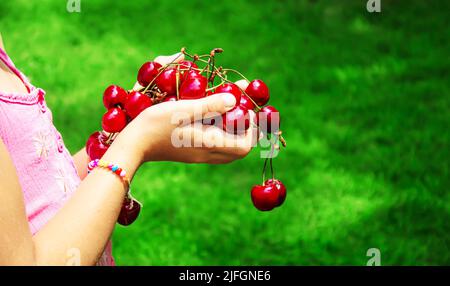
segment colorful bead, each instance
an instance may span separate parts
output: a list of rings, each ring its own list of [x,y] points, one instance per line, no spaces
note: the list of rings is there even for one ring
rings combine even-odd
[[[94,169],[97,167],[105,168],[108,169],[117,175],[124,181],[129,185],[129,181],[127,177],[126,176],[126,171],[121,168],[116,164],[112,164],[102,159],[95,159],[88,163],[88,173],[89,173]]]

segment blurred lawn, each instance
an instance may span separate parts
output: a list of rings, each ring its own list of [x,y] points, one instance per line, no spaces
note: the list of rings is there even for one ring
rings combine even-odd
[[[0,1],[0,26],[8,51],[18,66],[32,78],[33,83],[46,89],[48,102],[53,110],[55,123],[64,136],[66,144],[71,151],[81,148],[89,134],[99,128],[102,112],[101,93],[111,82],[131,88],[140,64],[156,55],[177,52],[182,45],[195,52],[207,52],[213,47],[222,47],[225,51],[218,60],[222,65],[239,69],[251,78],[260,77],[268,83],[272,94],[271,103],[281,110],[288,147],[275,161],[278,177],[288,186],[288,197],[284,206],[270,213],[256,212],[250,201],[249,191],[252,185],[259,182],[262,162],[256,149],[246,160],[220,166],[150,163],[140,170],[133,184],[135,194],[145,205],[140,219],[128,229],[118,226],[114,236],[115,256],[119,265],[267,265],[365,265],[367,248],[375,247],[381,250],[382,264],[419,265],[450,264],[449,143],[450,108],[449,85],[449,1],[382,1],[382,14],[368,14],[365,9],[365,1],[273,1],[119,1],[81,0],[82,13],[68,14],[65,9],[66,1],[39,0]]]

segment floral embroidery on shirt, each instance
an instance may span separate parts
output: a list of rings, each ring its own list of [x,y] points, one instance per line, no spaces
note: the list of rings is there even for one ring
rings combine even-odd
[[[44,135],[42,131],[40,131],[33,137],[33,141],[36,153],[41,159],[44,158],[48,157],[49,153],[50,150],[54,143],[54,141],[50,134],[45,134]]]
[[[62,189],[65,195],[67,195],[68,191],[70,190],[70,186],[68,180],[68,176],[65,170],[61,165],[57,170],[57,174],[55,176],[58,182],[58,186]]]

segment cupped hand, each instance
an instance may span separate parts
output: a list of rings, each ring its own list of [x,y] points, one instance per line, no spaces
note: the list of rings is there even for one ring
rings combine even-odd
[[[120,138],[126,138],[135,142],[133,147],[143,161],[173,161],[191,163],[226,163],[246,156],[257,141],[258,133],[255,122],[256,117],[253,111],[249,111],[251,124],[249,129],[245,133],[239,134],[232,134],[222,131],[221,124],[213,125],[202,125],[202,119],[209,118],[218,118],[222,114],[232,109],[236,104],[234,95],[222,93],[195,100],[182,100],[174,102],[165,102],[147,108],[124,129],[116,140]],[[180,61],[184,59],[183,55],[177,54],[170,56],[159,56],[155,60],[163,65],[168,63]],[[242,81],[237,83],[241,88],[245,88],[248,83]]]
[[[250,112],[252,126],[243,134],[231,134],[214,125],[203,125],[201,119],[215,117],[233,108],[235,104],[234,95],[223,93],[196,100],[184,100],[173,102],[166,102],[148,108],[141,113],[136,119],[132,121],[119,136],[126,136],[136,142],[134,146],[144,161],[174,161],[192,163],[226,163],[244,157],[249,153],[257,138],[257,128],[253,128],[255,117],[254,113]]]

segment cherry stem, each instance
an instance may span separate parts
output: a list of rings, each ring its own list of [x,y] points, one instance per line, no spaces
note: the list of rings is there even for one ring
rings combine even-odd
[[[267,164],[268,159],[269,160],[270,168],[272,176],[272,180],[273,179],[275,178],[275,174],[273,166],[273,155],[275,148],[275,144],[272,137],[270,137],[271,146],[271,150],[269,155],[270,156],[266,157],[263,168],[263,172],[262,177],[263,181],[262,185],[264,185],[265,179],[265,172]],[[269,139],[269,136],[268,137]]]
[[[229,71],[234,72],[238,74],[244,79],[248,82],[250,81],[244,76],[244,75],[237,71],[233,69],[223,69],[222,68],[223,72],[220,71],[220,69],[216,68],[213,69],[215,70],[217,75],[223,80],[229,83],[230,83],[234,84],[235,83],[229,80],[225,77],[224,76],[228,70]],[[258,111],[261,110],[261,107],[249,96],[248,95],[241,87],[237,86],[243,94],[247,96],[249,100],[253,103]],[[209,62],[205,60],[201,59],[198,60],[204,63],[209,64]]]
[[[286,141],[282,135],[282,131],[280,129],[278,132],[274,133],[277,137],[278,135],[278,138],[282,144],[283,147],[286,147],[287,145]]]
[[[207,92],[215,89],[220,86],[224,83],[225,83],[225,81],[221,81],[220,84],[213,86],[205,90],[207,91]]]
[[[259,111],[262,109],[249,95],[248,97],[247,93],[242,88],[237,85],[236,85],[239,89],[255,106],[258,112]],[[235,83],[223,77],[222,74],[218,73],[217,75],[225,81],[229,83],[230,83],[234,84]]]
[[[200,72],[200,74],[206,71],[207,73],[207,77],[208,77],[210,65],[211,57],[208,60],[208,61],[203,60],[199,59],[199,61],[201,61],[207,64],[205,66]]]
[[[177,67],[176,78],[176,95],[178,101],[179,99],[179,82],[180,78],[179,77],[180,75],[179,66]]]
[[[270,167],[272,175],[272,179],[274,180],[275,179],[275,175],[273,165],[272,161],[273,162],[272,158],[273,159],[271,156],[270,161]]]
[[[206,71],[207,71],[207,74],[209,74],[209,67],[212,55],[213,54],[197,55],[192,55],[186,52],[186,48],[183,47],[181,50],[181,53],[191,58],[195,61],[199,61],[208,64],[202,69],[197,69],[195,70],[200,71],[200,74]],[[206,58],[204,57],[208,57],[208,61],[207,61],[201,58]],[[190,68],[192,68],[191,66]],[[209,77],[208,75],[207,77]]]
[[[236,70],[232,69],[222,69],[223,71],[222,73],[219,68],[213,67],[213,68],[216,72],[217,75],[223,80],[229,83],[235,84],[231,81],[224,77],[225,73],[229,71],[233,72],[239,75],[248,82],[250,82],[243,74]],[[258,111],[262,109],[261,108],[243,89],[238,86],[238,87],[244,95],[246,95],[249,99],[255,106]],[[208,55],[204,55],[206,58],[206,56],[210,57],[208,61],[205,60],[200,58],[202,56],[198,56],[198,61],[205,63],[209,66],[212,55]],[[192,58],[194,57],[185,51],[185,48],[182,48],[182,53]],[[222,52],[222,50],[220,49],[215,49],[212,51],[218,52]],[[205,68],[201,70],[201,73],[205,71],[206,67]]]
[[[109,133],[107,140],[106,139],[105,144],[109,145],[114,141],[116,133]]]
[[[215,54],[223,52],[221,48],[213,49],[209,55],[191,55],[187,53],[185,48],[181,48],[181,52],[189,57],[204,63],[207,65],[202,69],[194,69],[202,73],[208,71],[207,77],[209,78],[210,83],[212,78],[213,80],[216,75],[220,77],[222,81],[219,85],[223,84],[225,82],[233,84],[235,83],[231,81],[226,77],[226,73],[229,71],[237,74],[248,82],[250,82],[247,77],[246,77],[240,72],[234,69],[228,69],[217,68],[215,65]],[[257,112],[262,109],[241,87],[237,86],[242,93],[255,105]],[[283,147],[286,147],[286,141],[279,130],[278,137]],[[212,82],[212,87],[206,90],[209,91],[214,89],[214,82]],[[209,74],[210,70],[210,64],[213,71],[211,74]],[[204,60],[205,57],[208,57],[208,60]],[[192,68],[191,66],[189,70]]]
[[[270,156],[270,168],[272,176],[272,180],[273,179],[275,178],[274,173],[273,164],[272,160],[273,162],[273,154],[275,150],[275,146],[276,142],[274,143],[271,135],[271,152],[269,158]]]
[[[280,142],[281,142],[283,147],[287,147],[287,145],[286,141],[282,135],[279,136]]]
[[[193,58],[193,56],[186,52],[186,48],[184,47],[182,47],[180,51],[182,54],[186,55],[191,58]]]
[[[211,55],[212,54],[196,55],[192,55],[187,52],[185,47],[183,47],[180,52],[185,55],[191,58],[191,59],[198,60],[202,58],[210,57]],[[220,49],[215,48],[217,49],[213,49],[214,53],[222,52],[223,50],[219,48]]]
[[[145,93],[148,89],[159,76],[160,75],[171,65],[182,55],[180,53],[178,56],[174,58],[171,62],[165,65],[160,69],[158,73],[146,87],[143,92],[145,95]]]
[[[247,81],[248,83],[250,82],[247,77],[246,78],[243,74],[236,70],[227,68],[228,69],[222,69],[225,71],[229,71],[237,74]]]
[[[212,69],[211,74],[208,79],[208,81],[211,81],[211,77],[212,78],[214,73],[216,72],[215,67],[215,55],[216,49],[213,49],[210,54],[211,68]]]
[[[268,156],[265,160],[263,167],[262,176],[262,185],[264,185],[265,179],[265,172],[267,164],[267,162],[269,158]]]
[[[207,64],[209,62],[203,59],[199,58],[198,58],[198,61],[202,62]]]
[[[213,77],[218,76],[221,78],[221,82],[219,86],[225,82],[233,84],[235,83],[231,81],[225,76],[228,71],[239,75],[248,82],[250,82],[247,77],[246,77],[240,72],[234,69],[224,69],[221,67],[219,68],[215,67],[215,54],[223,52],[220,48],[212,50],[209,55],[200,55],[202,56],[195,55],[191,55],[187,53],[185,48],[181,48],[181,52],[189,57],[204,63],[207,65],[202,69],[195,69],[198,71],[200,70],[200,73],[203,73],[206,69],[208,72],[208,76],[209,80],[207,81],[211,82],[212,87],[206,90],[208,91],[212,90],[218,86],[214,86]],[[237,86],[242,93],[255,105],[257,112],[262,109],[241,87]],[[281,130],[277,133],[273,134],[276,135],[284,148],[287,144],[282,134]],[[210,76],[209,74],[211,64],[212,72]],[[263,172],[263,178],[265,174],[265,166]],[[208,57],[208,60],[201,59]],[[272,159],[271,161],[271,167],[272,165]],[[273,148],[272,151],[273,154]]]
[[[214,82],[216,74],[216,71],[214,70],[211,75],[209,79],[208,78],[208,82],[212,85],[210,86],[214,86]]]

